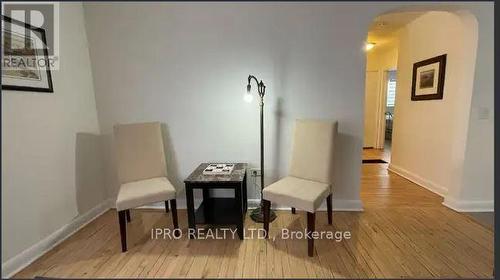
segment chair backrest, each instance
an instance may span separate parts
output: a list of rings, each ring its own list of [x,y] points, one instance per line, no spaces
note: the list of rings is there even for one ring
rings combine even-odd
[[[122,124],[114,126],[114,139],[117,163],[118,177],[121,184],[129,182],[158,177],[166,177],[166,165],[160,122],[154,122],[152,123]]]
[[[337,132],[337,121],[300,120],[296,120],[294,134],[292,149],[292,154],[289,173],[292,176],[319,182],[330,184],[332,183],[333,151],[335,136]]]

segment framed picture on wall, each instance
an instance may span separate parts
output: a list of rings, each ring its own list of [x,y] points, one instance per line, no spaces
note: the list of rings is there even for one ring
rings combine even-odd
[[[445,76],[446,66],[446,54],[445,54],[418,62],[413,64],[412,85],[411,100],[415,101],[428,100],[443,99],[443,93]]]
[[[53,87],[50,66],[50,61],[48,55],[46,37],[44,29],[35,27],[20,21],[2,15],[2,89],[7,90],[11,90],[41,92],[53,92]]]

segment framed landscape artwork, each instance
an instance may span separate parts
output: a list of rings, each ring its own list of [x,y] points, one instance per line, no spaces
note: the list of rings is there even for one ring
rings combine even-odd
[[[52,80],[46,43],[46,38],[44,29],[34,27],[30,25],[2,15],[2,89],[7,90],[29,91],[40,92],[53,92]]]
[[[443,99],[443,93],[445,76],[446,66],[446,54],[445,54],[418,62],[413,65],[412,84],[411,100],[415,101],[428,100]]]

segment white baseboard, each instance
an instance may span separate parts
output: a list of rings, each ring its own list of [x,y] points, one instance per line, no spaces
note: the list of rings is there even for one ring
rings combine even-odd
[[[457,200],[449,196],[446,196],[442,204],[458,212],[494,212],[494,200],[486,201],[477,201],[461,200]]]
[[[361,200],[346,200],[338,199],[340,200],[333,199],[332,204],[334,211],[363,211],[363,206]],[[165,203],[161,202],[141,207],[138,209],[164,209],[164,204]],[[250,209],[258,206],[260,202],[260,199],[248,199],[248,206]],[[183,199],[177,199],[177,209],[186,209],[186,201]],[[281,205],[277,205],[273,204],[273,209],[278,210],[289,210],[290,206]],[[318,211],[326,211],[326,203],[323,203],[318,209]],[[195,207],[198,207],[202,200],[195,199]]]
[[[38,258],[72,235],[73,234],[109,209],[111,205],[108,199],[87,212],[74,218],[71,222],[62,227],[34,245],[8,260],[2,263],[2,278],[9,278],[30,264]]]
[[[427,189],[432,192],[437,194],[443,197],[447,194],[447,189],[444,187],[436,183],[432,182],[417,175],[409,171],[395,165],[391,163],[392,164],[389,164],[388,170],[395,173],[400,176],[405,178],[418,185]]]

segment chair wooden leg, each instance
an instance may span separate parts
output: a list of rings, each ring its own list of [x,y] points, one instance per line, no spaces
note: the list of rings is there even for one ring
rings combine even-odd
[[[326,198],[327,206],[328,223],[330,225],[332,225],[332,194],[331,194]]]
[[[126,252],[127,250],[126,230],[126,211],[128,210],[123,210],[118,212],[119,224],[120,228],[121,244],[122,248],[122,252]]]
[[[296,209],[297,208],[293,207],[291,209],[292,214],[296,214]]]
[[[169,211],[169,206],[168,201],[165,201],[165,212],[168,213]]]
[[[127,222],[130,222],[131,221],[131,217],[130,210],[129,209],[124,211],[126,211],[126,218]]]
[[[314,239],[310,237],[309,237],[315,230],[315,213],[307,212],[307,220],[308,246],[308,255],[309,257],[313,257],[314,253]]]
[[[263,200],[263,204],[264,210],[263,208],[264,220],[264,224],[265,238],[268,239],[269,237],[269,229],[270,211],[270,201],[266,200]]]
[[[172,215],[173,225],[174,229],[178,229],[178,218],[177,214],[176,199],[174,199],[170,200],[170,202]]]

